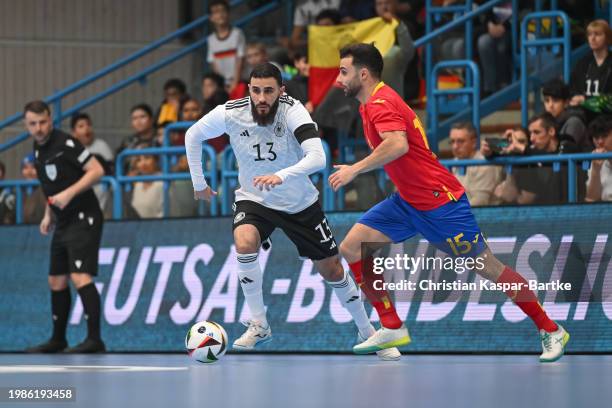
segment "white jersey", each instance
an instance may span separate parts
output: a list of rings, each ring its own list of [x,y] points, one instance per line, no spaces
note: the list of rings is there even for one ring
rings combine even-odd
[[[286,95],[281,95],[277,112],[273,124],[266,126],[260,126],[253,120],[250,97],[234,100],[218,106],[192,126],[189,131],[200,140],[208,139],[225,133],[229,135],[230,142],[238,163],[240,188],[235,192],[235,201],[249,200],[269,208],[289,213],[298,213],[318,201],[318,191],[306,173],[285,179],[281,185],[276,186],[269,191],[261,191],[253,185],[253,178],[257,176],[276,174],[287,168],[295,165],[304,158],[304,152],[293,132],[304,125],[316,125],[303,105],[298,101]],[[192,170],[193,185],[198,189],[198,182]]]

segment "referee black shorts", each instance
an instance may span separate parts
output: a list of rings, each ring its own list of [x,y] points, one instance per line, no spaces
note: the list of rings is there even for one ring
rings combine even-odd
[[[97,276],[98,264],[98,256],[103,226],[103,215],[99,208],[79,211],[58,222],[51,243],[51,257],[49,274],[54,276],[75,273],[87,273],[93,276]]]
[[[327,220],[318,202],[299,212],[294,214],[287,213],[271,209],[252,201],[237,201],[234,206],[234,216],[233,229],[244,224],[249,224],[256,227],[262,241],[268,238],[276,228],[280,228],[295,245],[301,257],[313,260],[321,260],[338,254],[338,248]]]

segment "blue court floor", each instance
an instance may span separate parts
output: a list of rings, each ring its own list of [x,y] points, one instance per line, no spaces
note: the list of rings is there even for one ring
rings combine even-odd
[[[494,355],[404,355],[400,362],[381,362],[374,356],[330,355],[226,355],[219,362],[209,365],[192,363],[185,354],[43,355],[0,354],[0,387],[75,387],[77,401],[60,403],[0,403],[0,407],[161,407],[182,408],[189,407],[212,408],[238,407],[251,408],[335,407],[411,408],[422,407],[519,408],[536,407],[575,408],[612,406],[612,356],[592,355],[588,356],[570,355],[556,363],[540,364],[535,355]]]

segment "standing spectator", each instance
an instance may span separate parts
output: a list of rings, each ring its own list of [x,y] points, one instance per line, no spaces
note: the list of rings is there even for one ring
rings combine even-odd
[[[203,115],[207,114],[219,105],[221,105],[228,101],[229,96],[223,87],[222,77],[214,73],[209,73],[204,76],[202,83],[202,93],[204,100],[202,116]],[[213,147],[217,153],[222,152],[229,142],[227,135],[220,135],[220,137],[206,141],[207,143]]]
[[[216,73],[212,72],[204,75],[202,81],[203,112],[204,115],[211,111],[216,107],[223,104],[229,100],[229,96],[224,87],[224,78]]]
[[[30,224],[39,223],[43,217],[46,209],[47,200],[40,186],[35,186],[28,195],[24,196],[23,205],[23,223]],[[21,169],[22,177],[27,180],[37,180],[37,173],[35,165],[35,156],[31,153],[24,157],[21,163]]]
[[[90,116],[86,113],[78,113],[72,116],[70,125],[72,132],[72,136],[78,140],[88,149],[90,153],[96,157],[103,167],[106,175],[114,175],[114,155],[108,144],[104,140],[96,138],[94,133]],[[93,187],[94,192],[100,204],[102,210],[106,218],[109,218],[111,214],[111,193],[109,189],[105,189],[102,185],[98,184]]]
[[[510,82],[512,71],[511,36],[511,30],[510,23],[513,11],[512,8],[512,3],[508,1],[492,8],[491,12],[487,16],[485,24],[487,32],[478,37],[478,51],[481,63],[483,76],[483,92],[485,96],[495,92],[506,84]]]
[[[163,218],[163,181],[147,181],[145,182],[135,182],[131,200],[132,207],[136,212],[140,218]],[[155,175],[160,174],[160,171],[157,157],[150,155],[142,155],[137,157],[135,164],[137,175]]]
[[[305,107],[310,114],[313,114],[314,108],[308,97],[308,83],[310,66],[308,62],[308,53],[306,49],[302,49],[293,53],[293,62],[295,67],[299,72],[285,84],[285,92],[290,96],[300,101]]]
[[[182,105],[187,98],[186,85],[182,80],[175,78],[169,80],[165,83],[163,88],[164,94],[164,98],[156,114],[156,119],[154,122],[158,128],[166,126],[168,123],[172,123],[178,121],[180,117],[180,113]]]
[[[0,224],[12,224],[15,222],[15,218],[16,200],[14,195],[9,188],[0,188]],[[0,181],[4,180],[6,168],[3,162],[0,162]]]
[[[472,166],[465,169],[465,174],[461,175],[459,168],[453,168],[453,173],[464,187],[469,201],[472,206],[479,206],[494,205],[499,203],[493,195],[495,187],[502,182],[502,169],[498,166]],[[453,125],[450,132],[450,142],[454,159],[484,159],[484,157],[476,148],[477,137],[476,130],[472,124],[468,122],[461,122]]]
[[[570,91],[569,86],[559,79],[555,79],[545,84],[542,88],[542,93],[545,110],[555,118],[559,135],[564,138],[568,137],[572,139],[581,151],[592,150],[591,142],[587,136],[584,113],[582,109],[571,107],[569,106],[570,96]]]
[[[153,112],[150,106],[146,104],[138,104],[131,108],[130,113],[131,126],[135,133],[125,138],[121,143],[116,153],[118,155],[123,149],[132,149],[139,145],[147,144],[149,148],[155,145],[155,139],[156,133],[153,118]]]
[[[304,0],[301,4],[296,7],[293,22],[293,29],[290,40],[290,48],[295,49],[306,46],[305,35],[308,25],[315,24],[315,21],[320,13],[325,10],[335,10],[337,14],[337,18],[335,18],[335,24],[340,24],[341,16],[338,11],[341,0]]]
[[[590,202],[599,201],[612,201],[612,158],[605,160],[593,160],[588,173],[586,201]],[[592,122],[589,127],[589,132],[596,147],[593,153],[599,153],[612,152],[612,116],[607,115],[599,117]]]
[[[376,11],[372,0],[341,0],[339,8],[339,12],[342,18],[341,22],[344,24],[367,19],[372,18],[376,16]]]
[[[80,344],[66,351],[74,353],[90,353],[106,351],[100,335],[100,297],[93,280],[98,271],[98,256],[103,226],[103,216],[92,188],[104,174],[104,170],[96,158],[77,140],[53,127],[50,109],[44,101],[31,101],[24,106],[24,120],[28,133],[32,136],[37,175],[48,202],[40,226],[40,234],[47,235],[54,229],[51,245],[49,276],[47,280],[51,293],[51,304],[53,331],[49,341],[26,350],[31,353],[57,353],[67,348],[66,331],[72,298],[68,284],[69,279],[73,282],[81,299],[86,317],[88,333],[87,338]]]
[[[414,43],[406,25],[401,20],[395,31],[396,37],[396,42],[383,57],[384,66],[381,80],[392,88],[403,98],[405,86],[404,82],[405,74],[408,65],[415,55],[415,50]],[[397,0],[374,0],[377,15],[388,22],[397,19],[396,14]]]
[[[609,52],[608,48],[612,45],[612,30],[609,25],[605,20],[596,20],[587,25],[587,37],[589,46],[592,52],[577,63],[572,73],[570,85],[571,87],[571,98],[570,105],[577,106],[583,103],[587,98],[604,94],[612,94],[612,57]]]
[[[242,89],[238,88],[244,61],[246,40],[242,30],[236,27],[231,26],[229,18],[229,6],[226,0],[210,0],[209,7],[210,20],[213,26],[213,32],[208,37],[208,45],[207,62],[211,64],[213,71],[223,76],[225,80],[225,86],[232,99],[240,98],[239,92],[245,93],[247,89]]]

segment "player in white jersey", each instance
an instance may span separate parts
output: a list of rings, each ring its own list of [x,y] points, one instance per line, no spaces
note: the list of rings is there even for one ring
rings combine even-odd
[[[326,158],[316,125],[300,102],[284,94],[281,74],[277,67],[268,62],[255,67],[250,75],[249,97],[231,101],[212,110],[187,131],[185,140],[195,199],[208,200],[216,194],[207,184],[203,175],[202,160],[202,142],[227,133],[238,163],[240,188],[235,193],[233,232],[239,268],[238,276],[252,319],[245,323],[247,330],[233,345],[234,349],[251,350],[260,344],[271,340],[271,329],[267,321],[262,290],[262,273],[258,260],[259,248],[277,227],[282,229],[297,248],[300,256],[311,259],[321,275],[334,290],[339,299],[352,316],[358,328],[360,339],[366,339],[375,332],[366,314],[360,294],[354,282],[343,269],[339,260],[337,246],[326,218],[318,202],[318,192],[308,176],[326,167]],[[394,348],[379,352],[379,357],[386,360],[400,359],[400,352]]]

